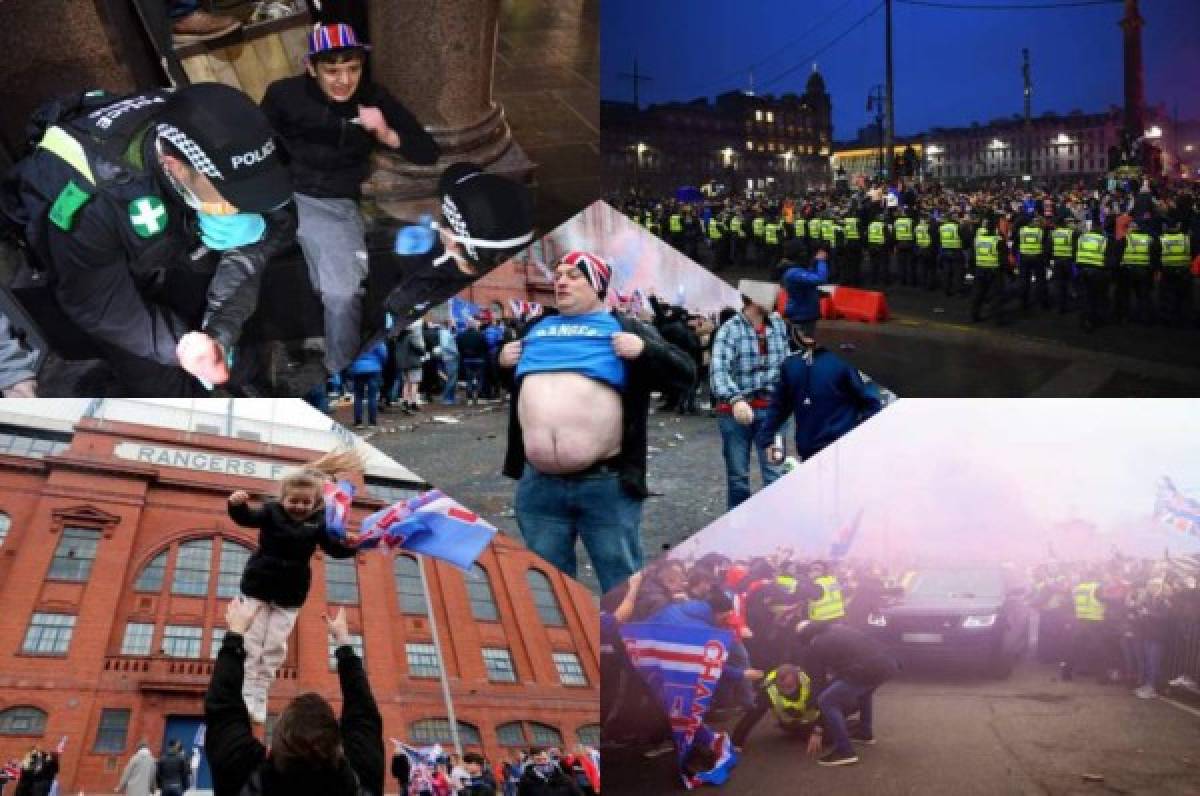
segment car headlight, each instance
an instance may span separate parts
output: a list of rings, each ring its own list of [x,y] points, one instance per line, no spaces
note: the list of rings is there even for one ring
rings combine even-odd
[[[965,617],[962,627],[967,628],[979,628],[990,627],[994,625],[996,618],[995,614],[989,615],[977,615]]]
[[[887,627],[887,620],[885,615],[872,613],[868,617],[868,624],[873,626],[882,627]]]

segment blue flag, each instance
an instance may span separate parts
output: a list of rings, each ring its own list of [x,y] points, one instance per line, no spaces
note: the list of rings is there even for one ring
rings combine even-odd
[[[1164,477],[1160,483],[1154,514],[1157,520],[1183,533],[1194,536],[1200,536],[1200,502],[1181,493],[1169,478]]]
[[[714,732],[702,722],[709,708],[733,641],[731,631],[709,626],[682,626],[654,623],[629,623],[619,628],[628,657],[666,712],[671,725],[683,783],[688,789],[704,784],[722,784],[728,777],[738,758],[726,734]],[[713,767],[704,771],[692,771],[684,766],[692,751],[710,752],[716,762]]]
[[[371,515],[364,520],[359,549],[381,547],[386,551],[398,548],[446,561],[465,571],[469,570],[497,532],[495,528],[438,490],[432,490]]]
[[[450,313],[451,317],[457,325],[465,327],[470,319],[477,317],[481,309],[478,305],[463,299],[457,298],[451,298],[449,302]]]
[[[835,560],[839,560],[846,557],[857,535],[862,514],[862,509],[860,509],[850,524],[844,526],[837,532],[831,545],[829,557]]]

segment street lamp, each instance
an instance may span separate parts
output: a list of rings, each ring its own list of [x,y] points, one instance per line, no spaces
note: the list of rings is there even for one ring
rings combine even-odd
[[[1058,135],[1056,140],[1058,144],[1070,144],[1070,139],[1066,133],[1061,133],[1061,131]]]
[[[1155,125],[1145,131],[1145,137],[1151,139],[1157,139],[1162,137],[1162,131],[1160,127]]]

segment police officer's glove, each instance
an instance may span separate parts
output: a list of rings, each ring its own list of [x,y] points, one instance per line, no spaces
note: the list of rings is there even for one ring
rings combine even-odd
[[[216,340],[203,332],[194,331],[186,334],[179,340],[176,349],[176,354],[182,369],[208,385],[222,385],[230,378],[224,352]]]

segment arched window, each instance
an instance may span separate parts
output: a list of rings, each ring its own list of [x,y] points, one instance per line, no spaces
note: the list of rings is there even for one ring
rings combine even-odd
[[[0,546],[3,545],[10,530],[11,526],[11,520],[8,514],[0,511]]]
[[[557,747],[561,749],[563,745],[563,739],[562,735],[558,729],[552,726],[530,721],[528,725],[532,742],[536,746],[550,746]]]
[[[400,555],[395,558],[394,565],[394,576],[401,612],[407,614],[428,615],[428,607],[425,599],[420,566],[414,557],[406,555]]]
[[[221,544],[219,570],[217,590],[217,596],[223,598],[230,598],[239,595],[241,577],[252,551],[246,546],[230,540],[222,540]]]
[[[327,599],[330,603],[347,604],[357,604],[359,600],[359,594],[355,558],[337,559],[326,556],[324,560],[326,577]]]
[[[135,582],[135,591],[144,592],[158,592],[162,589],[169,551],[163,551],[145,566]]]
[[[531,569],[527,571],[527,581],[530,588],[539,617],[544,625],[561,626],[565,623],[558,601],[549,578],[539,570]]]
[[[190,541],[180,545],[177,555],[172,594],[205,597],[208,593],[211,571],[212,539],[205,539]]]
[[[40,735],[44,733],[47,715],[44,711],[32,706],[16,706],[0,712],[0,735]]]
[[[450,721],[445,718],[433,718],[414,721],[411,726],[411,736],[414,743],[423,744],[452,744],[453,740],[450,730]],[[482,745],[481,738],[478,728],[473,725],[458,720],[457,725],[460,742],[464,745]]]
[[[601,724],[591,724],[579,727],[576,732],[578,742],[586,746],[598,748],[601,742]]]
[[[521,722],[511,722],[499,725],[496,728],[498,743],[502,746],[509,747],[524,747],[528,745],[523,726]]]
[[[468,574],[464,576],[466,583],[471,605],[473,617],[477,620],[494,621],[498,619],[498,612],[487,573],[480,564],[474,564]]]

